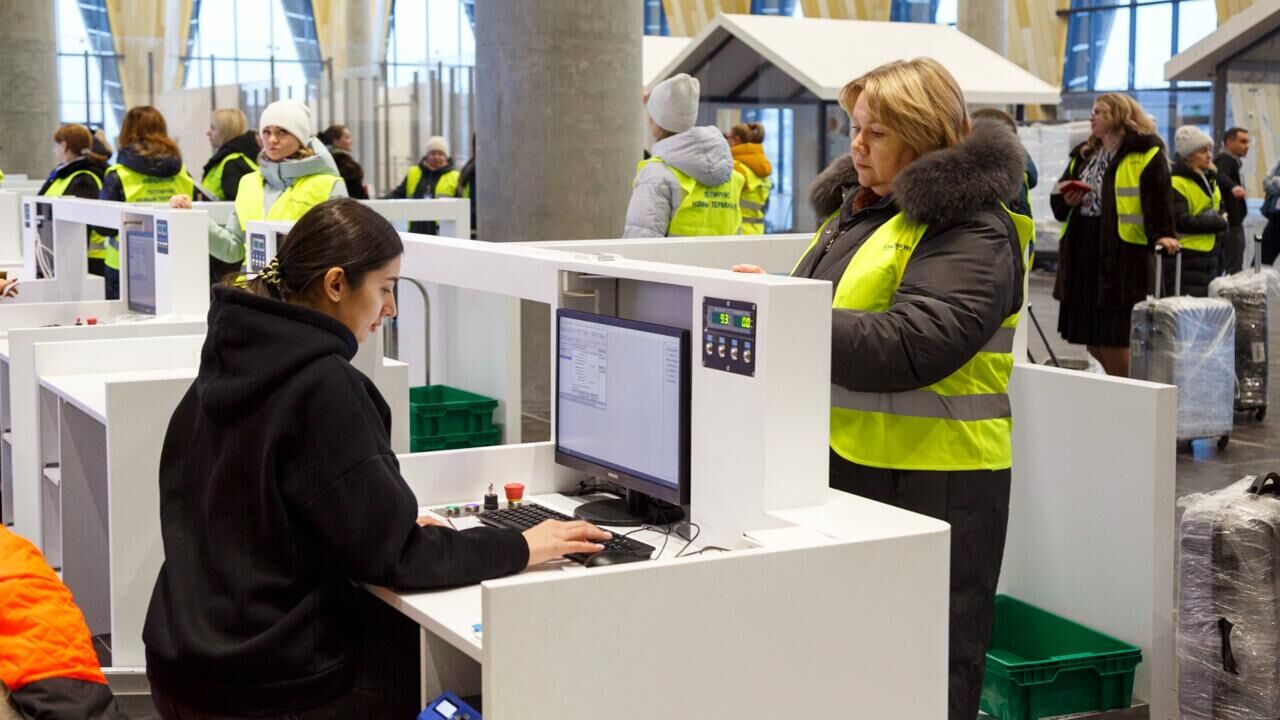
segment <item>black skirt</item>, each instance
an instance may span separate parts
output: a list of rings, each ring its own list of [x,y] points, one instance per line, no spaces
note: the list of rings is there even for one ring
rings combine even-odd
[[[1100,307],[1098,303],[1100,283],[1100,264],[1099,249],[1100,219],[1077,215],[1071,218],[1066,236],[1062,240],[1060,254],[1064,256],[1060,266],[1069,267],[1061,294],[1058,328],[1060,334],[1068,343],[1105,347],[1128,347],[1132,305]]]

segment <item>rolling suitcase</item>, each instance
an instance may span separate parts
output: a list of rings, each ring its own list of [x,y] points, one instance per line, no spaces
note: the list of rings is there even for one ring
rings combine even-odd
[[[1273,473],[1257,483],[1251,478],[1220,491],[1187,498],[1180,533],[1179,607],[1177,644],[1180,717],[1184,720],[1274,720],[1280,717],[1280,496],[1280,475]]]
[[[1234,418],[1235,374],[1235,317],[1231,303],[1217,298],[1180,297],[1181,256],[1177,255],[1175,297],[1161,298],[1162,257],[1157,255],[1155,277],[1155,296],[1135,305],[1131,319],[1130,378],[1178,386],[1177,439],[1181,442],[1201,438],[1217,438],[1219,448],[1225,448],[1229,440]]]
[[[1210,286],[1210,295],[1232,302],[1236,314],[1235,363],[1236,384],[1235,407],[1236,412],[1252,412],[1258,421],[1265,418],[1268,402],[1269,373],[1268,369],[1269,347],[1267,330],[1268,324],[1268,279],[1261,271],[1261,235],[1256,235],[1252,269],[1214,280]]]

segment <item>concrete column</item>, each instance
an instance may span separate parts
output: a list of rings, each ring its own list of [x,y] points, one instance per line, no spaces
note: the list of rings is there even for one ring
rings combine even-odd
[[[55,3],[24,0],[0,0],[0,52],[0,98],[5,98],[0,104],[0,170],[9,174],[24,173],[34,178],[43,178],[54,165],[52,136],[59,126],[57,81]]]
[[[642,158],[643,112],[636,112],[643,91],[641,70],[642,0],[485,0],[476,4],[477,106],[477,185],[480,189],[477,224],[480,238],[493,241],[609,238],[621,235],[637,162]]]
[[[1009,0],[958,0],[957,28],[1001,55],[1008,57],[1008,9]]]

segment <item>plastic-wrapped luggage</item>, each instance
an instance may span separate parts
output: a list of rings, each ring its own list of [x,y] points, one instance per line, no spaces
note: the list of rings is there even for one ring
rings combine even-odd
[[[1217,492],[1187,496],[1178,502],[1185,508],[1180,534],[1181,543],[1177,648],[1180,716],[1183,720],[1273,720],[1280,717],[1280,496],[1280,476],[1273,473],[1258,483],[1252,476]]]
[[[1268,404],[1269,373],[1268,368],[1269,347],[1268,336],[1268,289],[1274,281],[1275,270],[1263,271],[1261,265],[1261,235],[1255,236],[1255,247],[1253,269],[1215,279],[1209,286],[1210,297],[1219,297],[1232,303],[1236,314],[1235,361],[1236,384],[1235,409],[1241,412],[1253,412],[1259,421],[1265,417]]]
[[[1156,273],[1156,296],[1134,305],[1131,327],[1130,378],[1178,386],[1177,438],[1180,442],[1200,438],[1218,438],[1220,447],[1226,447],[1233,426],[1235,386],[1235,316],[1231,303],[1218,298],[1160,297],[1161,259],[1157,254]],[[1178,255],[1177,276],[1181,274],[1181,261]]]

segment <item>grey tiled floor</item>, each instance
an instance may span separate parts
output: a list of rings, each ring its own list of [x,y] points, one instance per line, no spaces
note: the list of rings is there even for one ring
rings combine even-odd
[[[1230,443],[1226,449],[1220,451],[1212,441],[1195,441],[1190,451],[1181,447],[1177,457],[1177,496],[1221,488],[1247,475],[1280,470],[1280,409],[1273,408],[1280,399],[1276,379],[1280,379],[1280,327],[1274,310],[1269,316],[1270,360],[1271,383],[1270,398],[1274,412],[1261,422],[1242,414],[1238,414]],[[1035,313],[1059,357],[1084,357],[1087,353],[1083,346],[1067,344],[1056,332],[1058,303],[1051,298],[1054,275],[1037,269],[1031,277],[1031,300]],[[1030,348],[1038,361],[1048,355],[1033,328],[1030,338]]]

